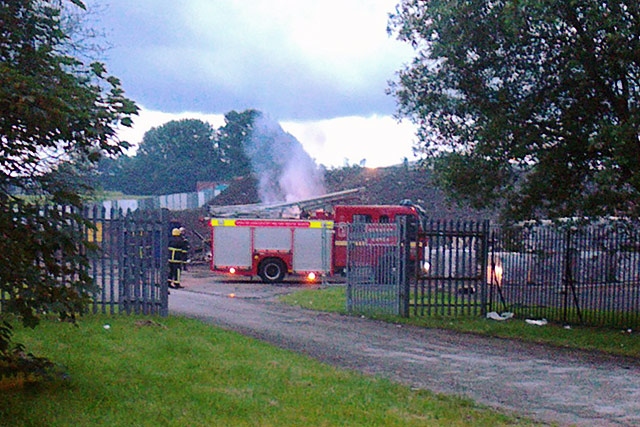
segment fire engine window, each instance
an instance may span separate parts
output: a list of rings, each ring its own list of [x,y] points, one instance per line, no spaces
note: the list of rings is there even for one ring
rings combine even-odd
[[[353,223],[370,223],[372,222],[372,218],[371,215],[361,214],[354,214],[353,217]]]
[[[389,216],[385,215],[381,215],[379,218],[379,222],[382,223],[389,223],[390,221]]]

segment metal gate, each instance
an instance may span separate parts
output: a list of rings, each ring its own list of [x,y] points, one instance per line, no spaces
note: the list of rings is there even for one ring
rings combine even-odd
[[[84,216],[95,224],[95,229],[87,229],[87,240],[95,244],[98,250],[91,258],[89,272],[93,277],[97,289],[93,297],[92,311],[106,313],[126,312],[127,313],[168,315],[168,288],[167,275],[169,214],[167,210],[136,211],[124,213],[120,210],[107,210],[101,207],[93,207],[85,210]]]
[[[395,223],[356,223],[348,225],[347,252],[347,310],[352,313],[397,315],[408,316],[408,263],[409,245],[406,221],[403,217],[403,222]]]
[[[485,314],[489,305],[487,283],[491,283],[488,265],[489,222],[449,222],[431,221],[424,225],[423,239],[424,245],[424,268],[415,282],[412,297],[413,314],[418,315],[454,315],[465,314],[474,315]]]

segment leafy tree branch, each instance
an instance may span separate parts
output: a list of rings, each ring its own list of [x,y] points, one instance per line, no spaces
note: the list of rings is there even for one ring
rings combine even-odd
[[[398,115],[408,117],[419,126],[420,146],[441,185],[455,198],[481,206],[501,205],[505,217],[515,219],[567,216],[638,215],[640,211],[640,113],[640,13],[636,1],[600,2],[593,0],[547,0],[458,2],[442,0],[402,0],[390,17],[388,30],[417,50],[413,62],[398,73],[389,90],[398,100]]]

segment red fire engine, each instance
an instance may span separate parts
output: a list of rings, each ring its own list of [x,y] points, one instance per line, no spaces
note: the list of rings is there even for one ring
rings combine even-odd
[[[216,218],[209,220],[212,232],[211,271],[248,276],[258,276],[266,283],[280,282],[287,274],[305,277],[309,280],[314,280],[322,275],[329,275],[345,272],[347,257],[347,235],[348,223],[387,224],[394,223],[402,216],[410,217],[420,223],[421,209],[407,201],[399,205],[338,205],[333,208],[333,213],[318,211],[309,218],[301,219],[259,219],[237,218]]]

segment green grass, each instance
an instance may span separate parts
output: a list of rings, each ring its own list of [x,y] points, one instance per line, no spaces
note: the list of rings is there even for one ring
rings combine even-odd
[[[196,320],[177,317],[159,318],[91,315],[80,319],[78,327],[48,319],[35,329],[17,329],[15,338],[35,354],[48,357],[63,366],[68,378],[59,378],[21,387],[8,387],[0,381],[0,425],[5,426],[278,426],[321,426],[532,425],[527,420],[505,415],[477,405],[468,400],[437,395],[426,391],[414,390],[387,381],[337,369],[292,352],[283,350],[232,332],[224,331]]]
[[[514,319],[501,322],[487,319],[477,316],[439,316],[412,316],[408,318],[394,317],[380,317],[380,319],[393,322],[410,324],[430,328],[437,328],[538,343],[543,343],[555,346],[604,352],[610,354],[631,357],[640,359],[640,335],[637,330],[629,333],[625,330],[618,330],[582,327],[572,327],[568,330],[559,325],[549,324],[541,327],[527,324],[523,319]],[[279,300],[285,303],[315,310],[341,313],[346,314],[346,299],[344,286],[331,286],[323,288],[308,289],[281,296]]]

